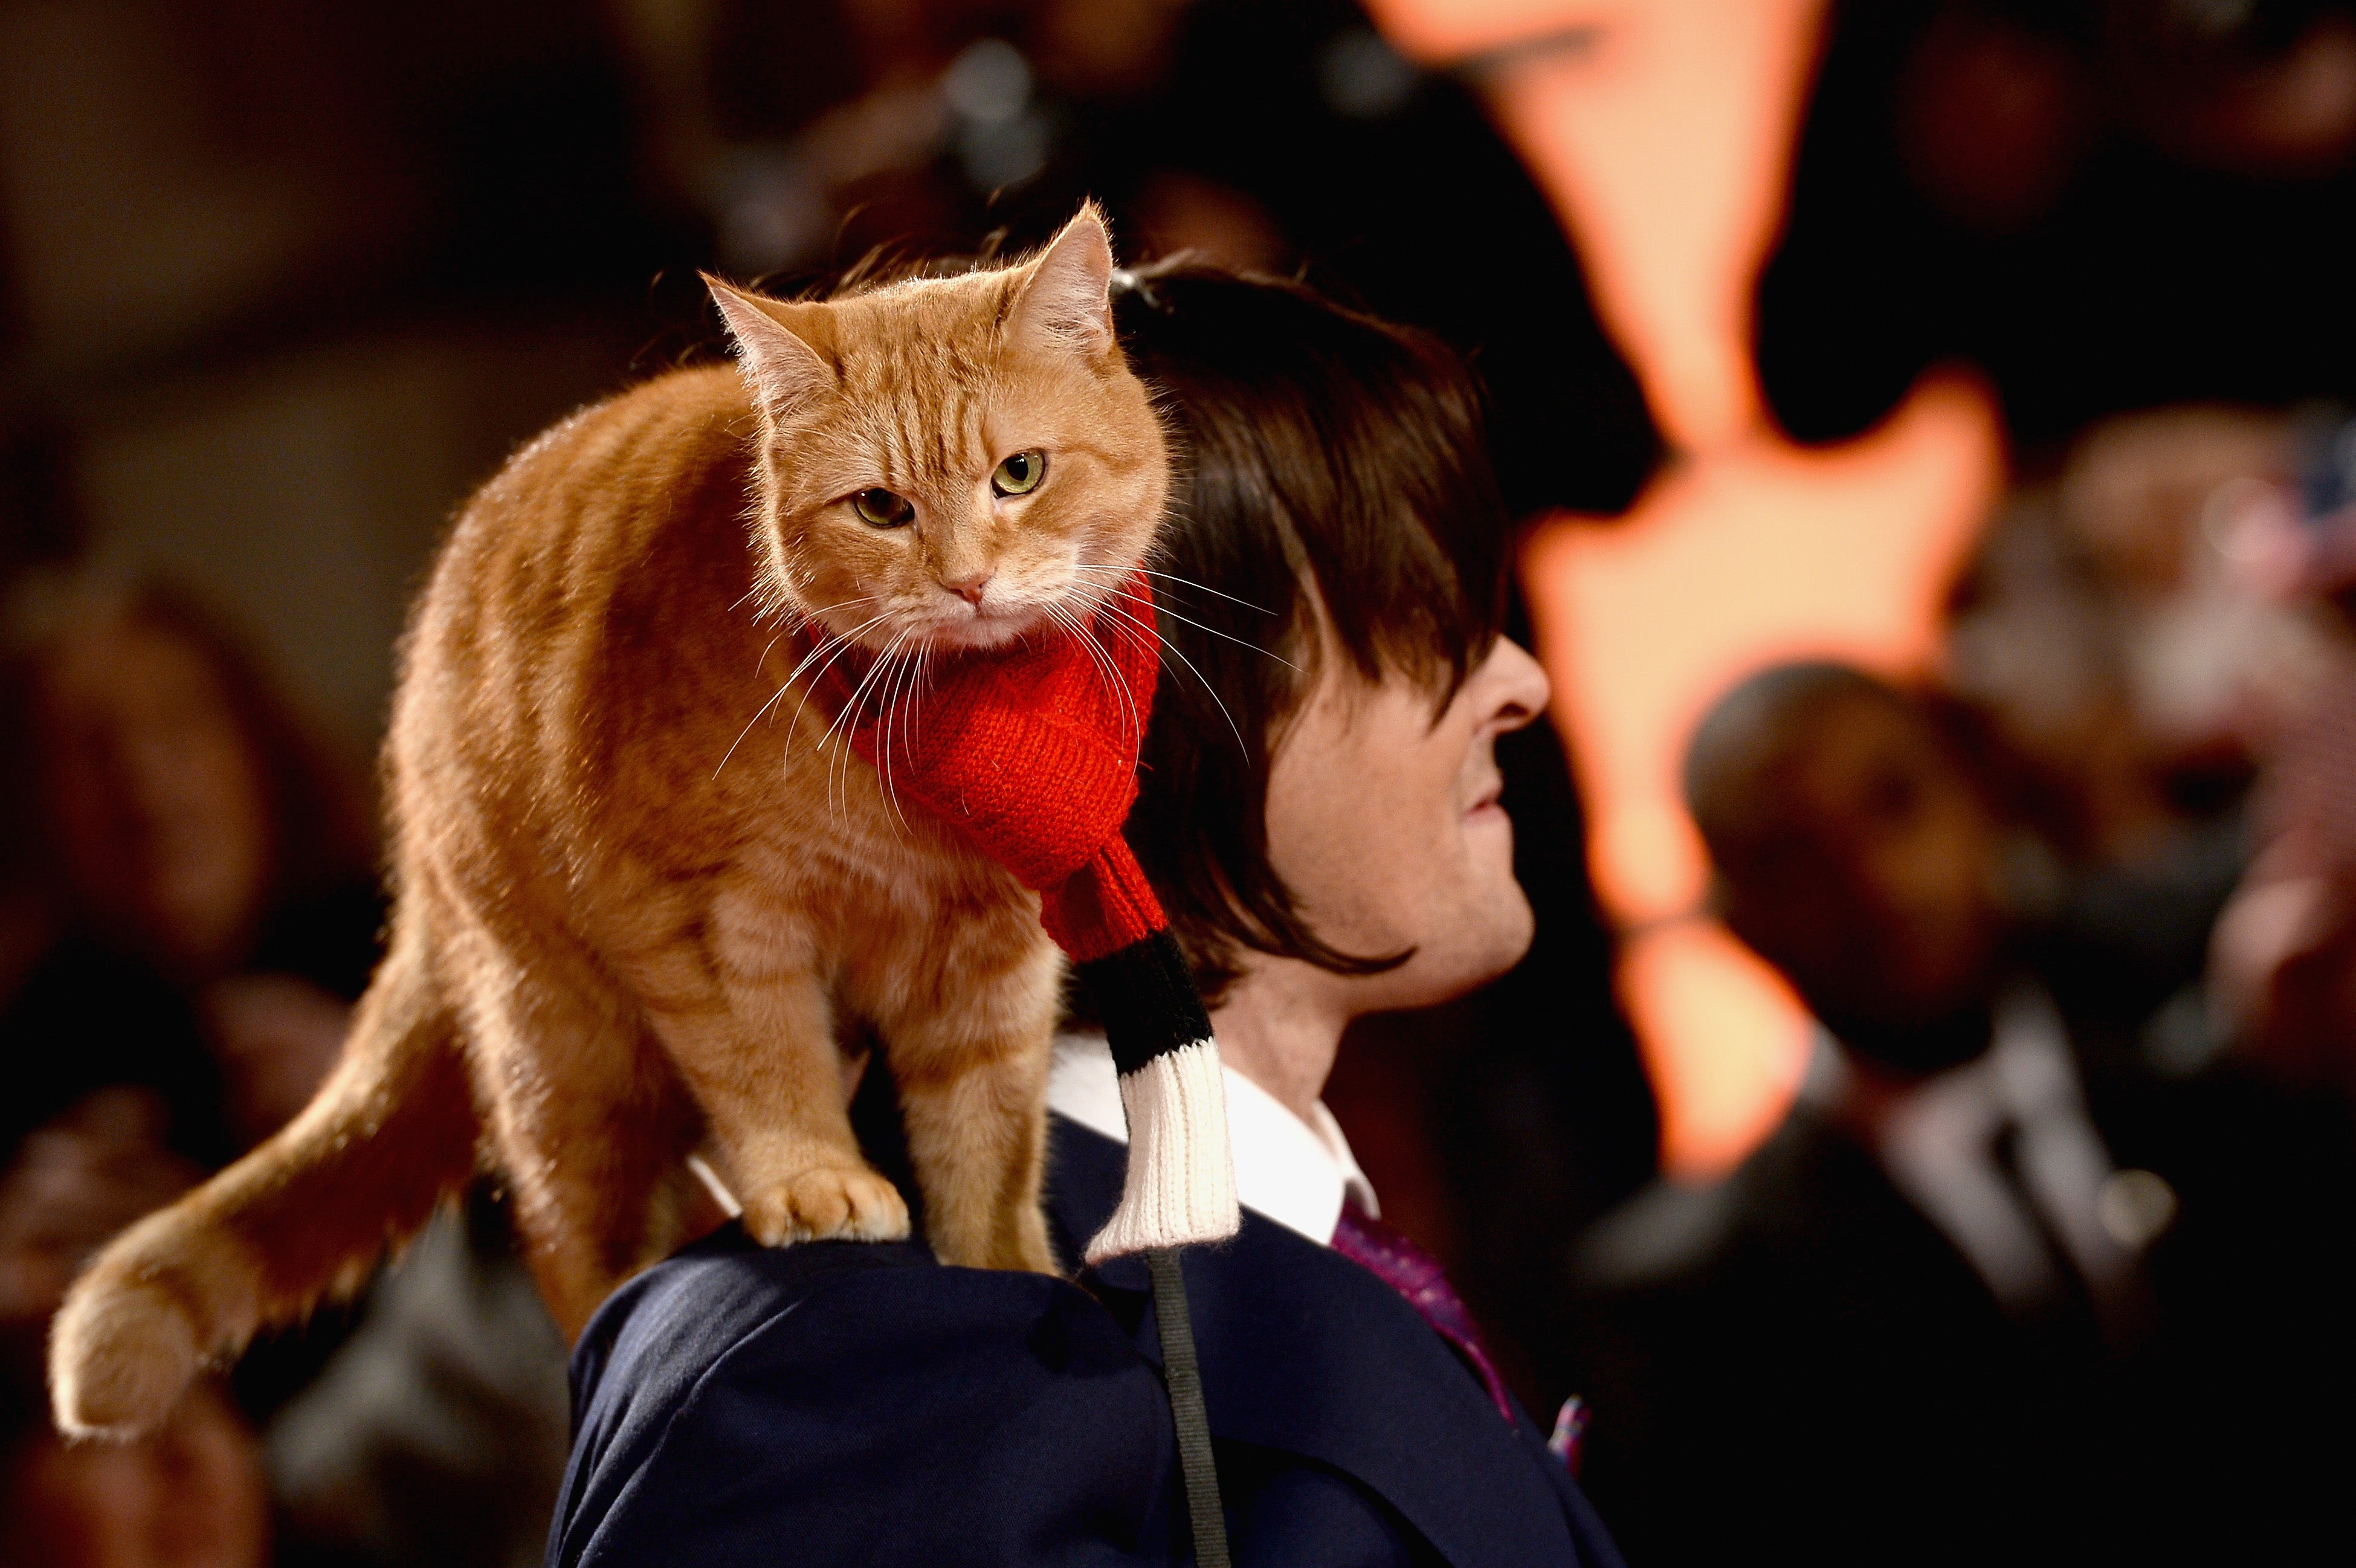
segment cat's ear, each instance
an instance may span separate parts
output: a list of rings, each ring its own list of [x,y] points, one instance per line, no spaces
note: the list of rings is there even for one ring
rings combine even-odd
[[[779,317],[797,307],[752,296],[704,274],[704,280],[726,323],[736,351],[739,371],[758,401],[773,411],[791,406],[831,380],[827,362]]]
[[[1114,342],[1109,291],[1112,258],[1105,219],[1094,202],[1087,202],[1039,256],[1028,263],[1029,275],[1023,285],[1011,319],[1015,335],[1039,348],[1080,352],[1093,358],[1103,354]]]

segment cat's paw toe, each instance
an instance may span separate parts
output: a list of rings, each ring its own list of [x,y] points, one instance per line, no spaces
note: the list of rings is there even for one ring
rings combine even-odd
[[[796,1241],[827,1240],[898,1240],[910,1235],[910,1220],[905,1202],[891,1183],[872,1170],[853,1167],[814,1167],[798,1172],[746,1202],[744,1219],[750,1233],[765,1246],[777,1246]]]

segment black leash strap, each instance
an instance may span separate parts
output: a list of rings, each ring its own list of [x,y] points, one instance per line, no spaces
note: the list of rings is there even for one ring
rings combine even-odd
[[[1201,1379],[1177,1250],[1159,1247],[1146,1251],[1164,1365],[1164,1375],[1173,1417],[1198,1568],[1230,1568],[1219,1487],[1213,1457]]]

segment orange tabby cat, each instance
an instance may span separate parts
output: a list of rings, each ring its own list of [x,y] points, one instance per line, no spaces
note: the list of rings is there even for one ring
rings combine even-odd
[[[806,304],[761,300],[714,284],[739,365],[675,372],[571,418],[524,449],[466,507],[413,620],[387,751],[397,897],[388,950],[336,1072],[294,1123],[187,1198],[126,1231],[80,1280],[54,1327],[51,1388],[65,1431],[132,1433],[159,1422],[198,1366],[354,1281],[477,1167],[479,1141],[507,1176],[542,1293],[569,1337],[616,1283],[674,1246],[683,1157],[702,1145],[761,1241],[905,1236],[909,1218],[897,1191],[863,1162],[847,1121],[839,1020],[871,1025],[896,1076],[931,1245],[953,1263],[1051,1270],[1039,1206],[1044,1082],[1061,964],[1031,894],[933,818],[897,809],[876,773],[823,730],[787,628],[810,621],[873,650],[1001,644],[1054,616],[1087,616],[1148,550],[1166,494],[1163,432],[1111,335],[1107,231],[1092,207],[1027,263]]]

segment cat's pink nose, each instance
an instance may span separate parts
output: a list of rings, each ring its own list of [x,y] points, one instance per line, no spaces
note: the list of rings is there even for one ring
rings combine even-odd
[[[944,580],[942,585],[969,604],[979,607],[991,578],[991,574],[981,574],[955,581]]]

